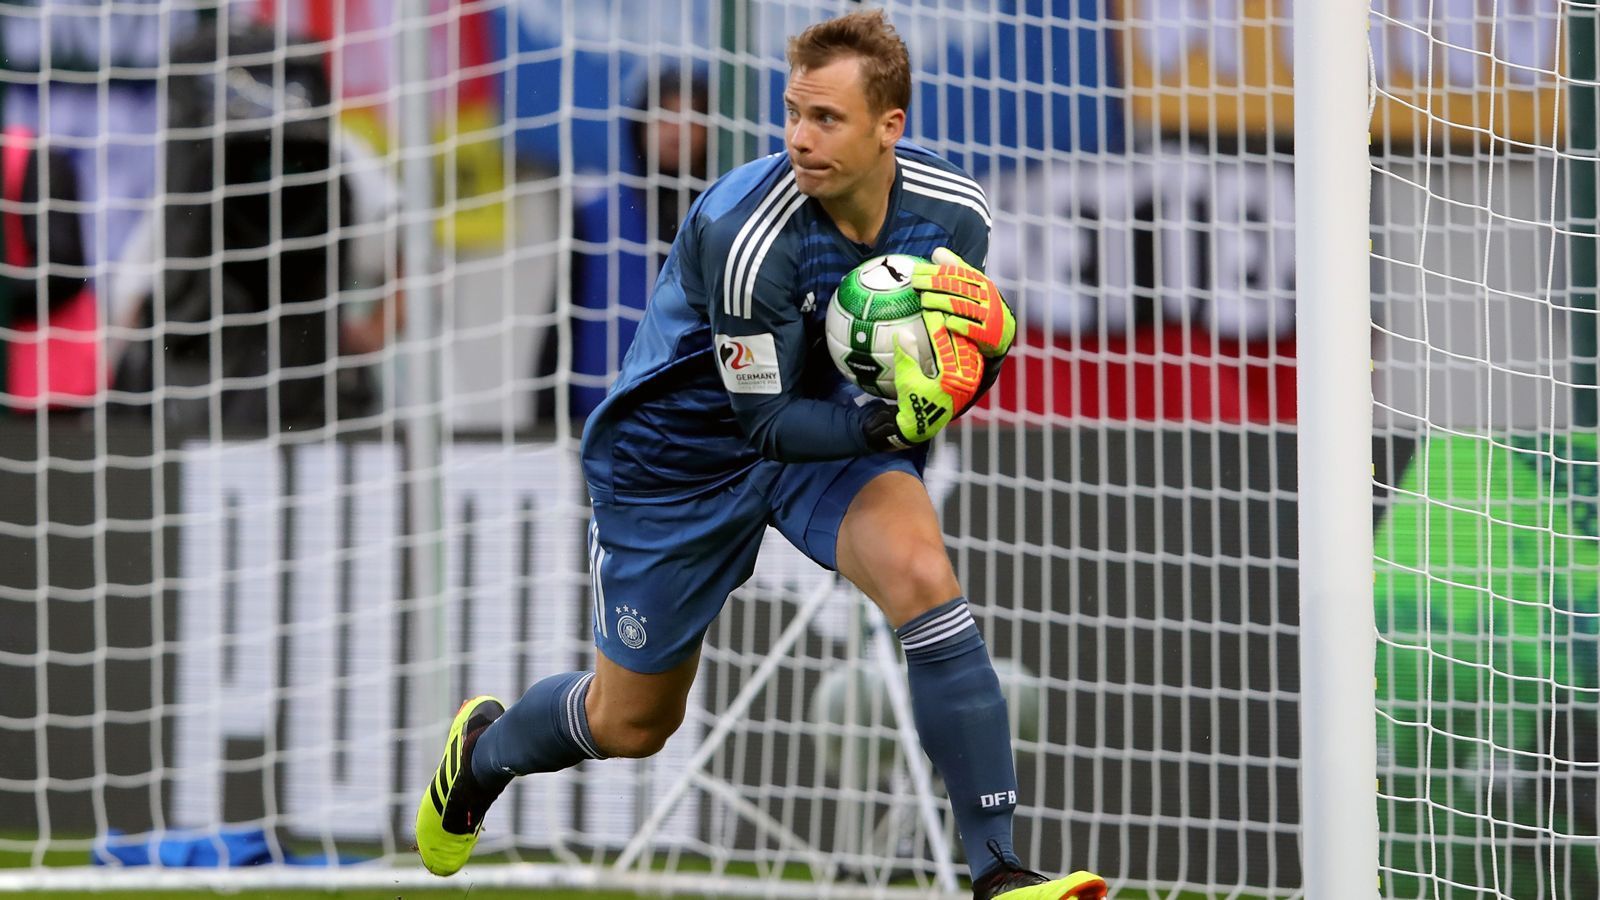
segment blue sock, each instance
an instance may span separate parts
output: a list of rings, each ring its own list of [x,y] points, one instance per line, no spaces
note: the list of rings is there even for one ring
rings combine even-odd
[[[604,758],[597,748],[588,724],[585,701],[594,673],[572,672],[548,677],[536,683],[477,738],[470,763],[475,780],[488,789],[499,791],[516,775],[559,771],[573,766],[583,760]]]
[[[1021,865],[1013,850],[1012,822],[1017,799],[1017,785],[1005,699],[984,643],[964,598],[957,598],[911,620],[896,630],[906,655],[913,717],[925,752],[945,782],[973,879],[998,864],[990,842],[1010,865]]]

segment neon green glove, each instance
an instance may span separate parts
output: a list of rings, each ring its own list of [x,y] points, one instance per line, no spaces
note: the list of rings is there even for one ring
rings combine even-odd
[[[921,293],[921,302],[924,309],[947,314],[946,327],[951,331],[971,340],[984,355],[991,358],[1005,356],[1015,339],[1016,323],[1013,313],[992,281],[979,270],[967,264],[951,250],[941,247],[932,252],[932,262],[915,264],[913,270],[911,286]]]
[[[934,378],[924,374],[916,359],[896,339],[894,382],[897,395],[896,423],[905,440],[912,443],[925,443],[946,426],[970,404],[976,395],[983,376],[984,361],[974,343],[951,332],[947,315],[925,310],[923,316],[937,357],[938,371]]]

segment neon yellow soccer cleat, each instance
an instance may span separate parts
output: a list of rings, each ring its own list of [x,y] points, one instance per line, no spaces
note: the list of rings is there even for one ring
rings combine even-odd
[[[1025,869],[1004,866],[987,875],[974,885],[974,900],[1103,900],[1107,895],[1108,885],[1100,876],[1081,870],[1062,878],[1050,880],[1039,874]]]
[[[471,776],[469,764],[471,749],[476,742],[476,732],[501,716],[505,710],[503,704],[491,696],[478,696],[464,702],[452,722],[441,763],[421,799],[415,821],[416,847],[426,868],[436,875],[447,876],[459,871],[467,861],[482,829],[486,811],[499,792],[489,792],[480,787]]]

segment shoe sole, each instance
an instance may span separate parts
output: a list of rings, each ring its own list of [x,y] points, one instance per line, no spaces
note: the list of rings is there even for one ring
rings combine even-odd
[[[1106,900],[1109,886],[1102,877],[1086,871],[1078,871],[1067,876],[1044,883],[1005,891],[994,896],[993,900]]]
[[[444,809],[461,769],[466,763],[462,759],[462,745],[470,724],[481,709],[491,705],[503,712],[504,705],[493,696],[481,695],[466,700],[458,710],[452,722],[440,763],[420,801],[415,822],[416,847],[426,869],[436,875],[449,876],[460,870],[470,856],[483,826],[482,820],[470,835],[451,834],[444,829],[442,819]]]

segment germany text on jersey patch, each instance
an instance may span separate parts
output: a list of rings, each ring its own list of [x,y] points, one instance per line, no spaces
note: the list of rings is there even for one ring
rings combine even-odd
[[[781,377],[773,335],[765,333],[745,336],[716,335],[714,340],[719,370],[725,387],[730,393],[777,394],[782,392]]]

